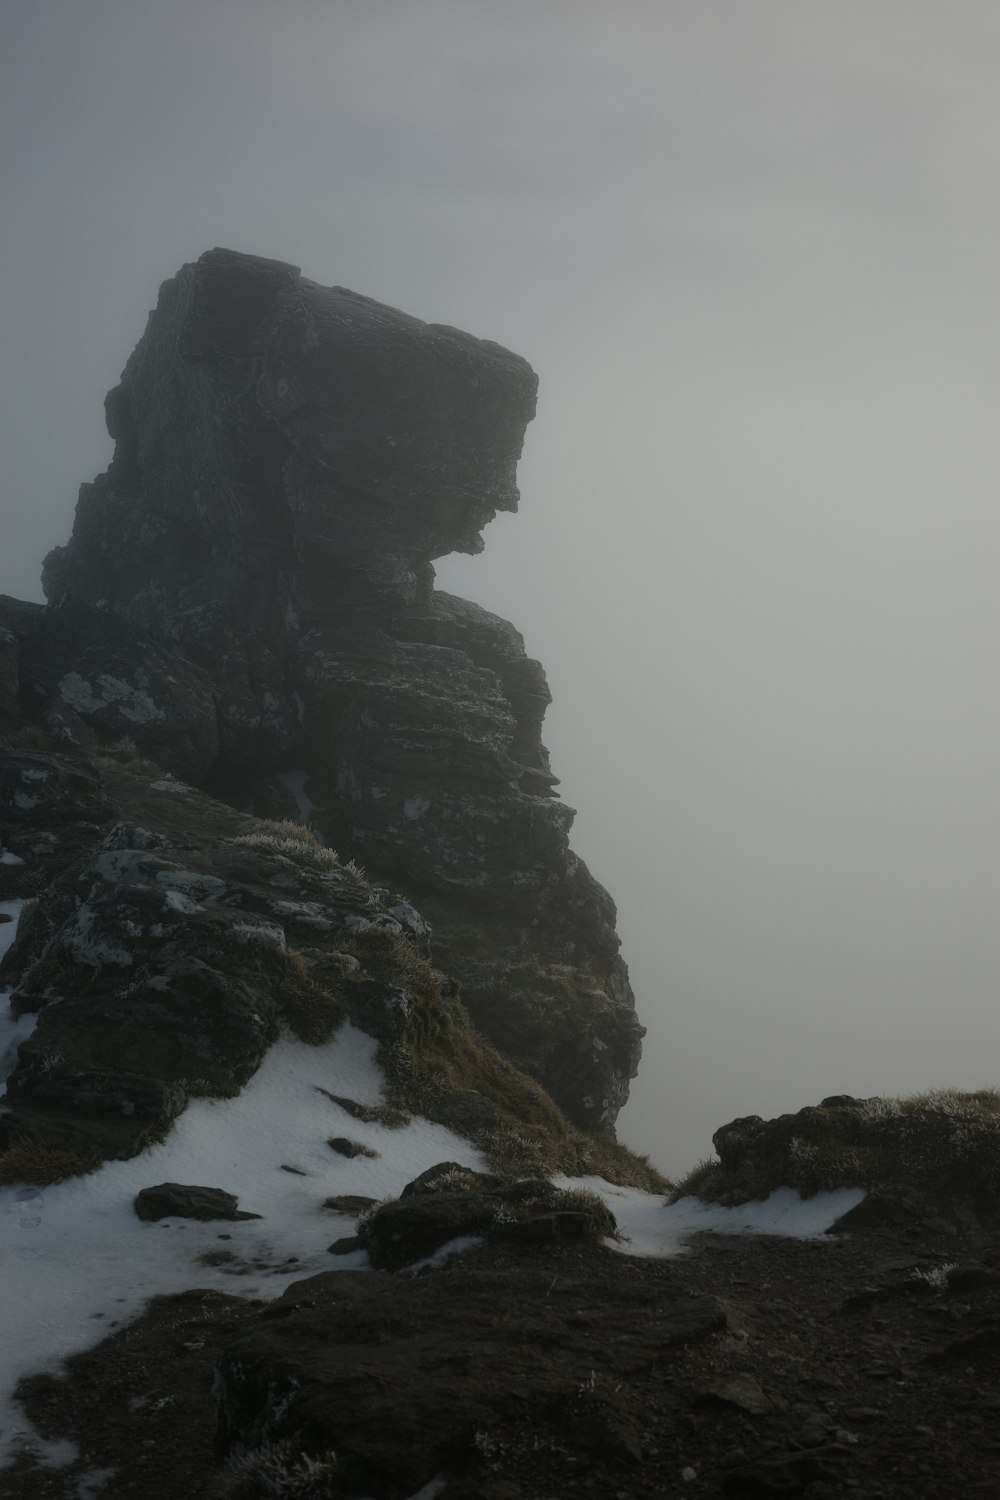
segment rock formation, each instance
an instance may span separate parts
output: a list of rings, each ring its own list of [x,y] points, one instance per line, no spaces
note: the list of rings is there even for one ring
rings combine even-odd
[[[331,846],[413,901],[432,925],[434,961],[457,978],[474,1024],[518,1065],[540,1081],[573,1122],[587,1130],[610,1131],[636,1069],[642,1032],[616,937],[614,904],[568,847],[573,811],[558,800],[540,730],[550,692],[514,627],[472,604],[434,589],[432,560],[451,551],[479,551],[483,525],[518,502],[515,467],[535,402],[536,377],[524,361],[493,343],[420,321],[340,288],[320,288],[288,265],[215,249],[164,285],[146,331],[105,405],[116,454],[107,472],[81,491],[72,540],[45,560],[46,609],[0,608],[0,705],[15,696],[66,741],[127,737],[166,770],[237,806],[271,816],[296,816],[307,795],[314,826]]]

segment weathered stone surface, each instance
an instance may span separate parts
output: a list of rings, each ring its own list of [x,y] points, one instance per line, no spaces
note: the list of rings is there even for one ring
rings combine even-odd
[[[4,752],[0,760],[0,817],[3,825],[28,830],[35,828],[46,830],[69,823],[85,823],[98,824],[111,814],[111,805],[103,793],[100,776],[93,766],[61,757],[37,752]]]
[[[217,756],[219,745],[214,696],[208,675],[116,611],[66,599],[38,615],[20,645],[21,688],[37,709],[69,710],[108,740],[127,738],[165,770],[197,782],[207,774]]]
[[[339,288],[322,289],[285,264],[215,249],[165,284],[147,330],[106,404],[116,454],[108,472],[81,492],[72,540],[45,563],[46,594],[62,606],[34,627],[40,647],[28,664],[39,688],[68,705],[108,734],[141,702],[168,712],[167,676],[176,678],[168,764],[239,805],[290,815],[287,774],[307,775],[313,822],[334,846],[428,911],[435,931],[434,961],[456,976],[474,1022],[497,1046],[541,1081],[577,1125],[609,1132],[637,1067],[642,1031],[617,945],[614,904],[568,847],[573,812],[559,801],[540,731],[550,691],[515,628],[483,609],[434,589],[432,559],[454,550],[478,551],[481,529],[500,510],[517,508],[515,468],[535,400],[535,376],[523,360],[494,344],[417,320]],[[81,620],[97,654],[86,666],[64,660],[60,622]],[[128,657],[129,627],[136,621],[158,644],[139,652],[145,667]],[[132,735],[153,757],[166,724],[149,722],[149,739]],[[157,668],[148,690],[138,678]]]
[[[524,1413],[578,1436],[589,1408],[593,1438],[585,1446],[633,1462],[640,1456],[639,1439],[625,1407],[612,1393],[626,1390],[633,1372],[672,1362],[683,1346],[707,1339],[725,1328],[725,1315],[713,1299],[678,1296],[662,1286],[626,1281],[611,1262],[602,1268],[536,1262],[529,1255],[521,1265],[462,1264],[428,1278],[399,1278],[383,1272],[334,1271],[298,1283],[256,1320],[249,1336],[230,1347],[219,1366],[219,1452],[290,1441],[295,1452],[337,1455],[337,1480],[344,1493],[376,1493],[403,1499],[443,1471],[462,1467],[475,1452],[475,1434],[484,1440]]]
[[[141,1189],[134,1201],[135,1214],[142,1220],[152,1222],[168,1217],[191,1218],[204,1221],[221,1220],[231,1221],[253,1219],[261,1216],[239,1210],[237,1197],[223,1190],[211,1187],[167,1182]]]
[[[13,988],[14,1011],[40,1011],[35,1031],[22,1043],[0,1112],[0,1145],[21,1138],[113,1156],[131,1156],[162,1134],[191,1096],[232,1096],[253,1075],[284,1018],[313,1039],[328,1034],[350,1009],[349,976],[362,966],[338,947],[378,923],[390,935],[405,929],[373,893],[317,849],[315,862],[281,850],[280,841],[244,844],[220,839],[218,822],[198,823],[206,799],[181,791],[158,794],[171,815],[194,820],[182,848],[165,847],[170,837],[122,820],[111,825],[100,848],[69,866],[29,910],[3,963],[3,983]],[[302,961],[289,959],[289,943],[306,944],[318,971],[315,985]],[[386,1004],[393,987],[368,980],[369,1009]],[[245,820],[230,812],[220,820],[232,840]]]
[[[36,895],[72,861],[97,847],[114,815],[114,804],[106,793],[101,774],[90,761],[68,753],[51,754],[25,750],[0,751],[0,842],[23,863],[0,865],[0,900]]]

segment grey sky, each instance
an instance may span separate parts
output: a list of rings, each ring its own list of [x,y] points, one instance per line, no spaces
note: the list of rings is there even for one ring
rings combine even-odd
[[[711,1130],[735,1114],[792,1109],[830,1092],[879,1092],[1000,1079],[1000,853],[996,396],[1000,371],[1000,102],[1000,12],[991,0],[661,0],[600,5],[582,0],[272,0],[3,0],[0,93],[4,267],[0,404],[3,519],[0,590],[35,598],[42,553],[68,534],[77,487],[108,462],[101,403],[139,335],[159,282],[214,243],[292,260],[312,276],[501,341],[529,358],[541,374],[540,406],[521,464],[522,512],[491,527],[484,557],[443,562],[439,581],[514,619],[547,667],[556,697],[546,735],[568,800],[580,809],[575,844],[614,895],[649,1041],[622,1135],[672,1171],[709,1152]]]

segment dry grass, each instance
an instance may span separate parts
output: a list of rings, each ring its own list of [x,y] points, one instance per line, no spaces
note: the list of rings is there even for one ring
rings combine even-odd
[[[0,1185],[28,1184],[41,1186],[53,1184],[95,1171],[102,1163],[96,1155],[42,1144],[22,1139],[9,1147],[0,1156]]]
[[[273,838],[279,840],[291,839],[315,848],[322,847],[312,829],[302,822],[290,819],[277,820],[253,817],[243,833],[234,842],[244,842],[253,837]]]
[[[0,737],[0,750],[12,752],[28,752],[49,753],[57,751],[59,747],[51,734],[40,725],[32,724],[25,724],[7,733]]]
[[[403,933],[383,927],[373,925],[355,930],[342,945],[358,959],[368,978],[382,983],[410,989],[418,995],[431,995],[436,992],[440,993],[446,981],[415,949]]]
[[[313,1045],[320,1045],[330,1040],[346,1017],[345,1007],[332,988],[315,982],[305,961],[296,951],[287,950],[269,950],[276,981],[274,994],[282,1014],[297,1037]]]
[[[91,757],[94,764],[103,769],[112,770],[124,770],[145,780],[153,780],[162,778],[167,774],[159,764],[141,753],[135,741],[129,737],[122,737],[104,746]]]
[[[493,1170],[505,1176],[546,1175],[560,1170],[568,1175],[597,1174],[617,1183],[658,1191],[666,1190],[666,1180],[644,1160],[609,1138],[589,1135],[572,1126],[544,1088],[501,1054],[473,1028],[463,1007],[439,973],[415,952],[403,935],[368,933],[353,945],[366,969],[386,981],[400,983],[400,959],[409,1005],[399,1041],[381,1049],[380,1058],[387,1075],[391,1102],[400,1109],[453,1125],[446,1106],[453,1091],[480,1093],[494,1108],[497,1123],[490,1127],[469,1129],[468,1136],[483,1152]]]
[[[558,1211],[569,1210],[585,1213],[591,1224],[594,1239],[600,1241],[607,1237],[620,1238],[617,1222],[612,1212],[600,1196],[588,1189],[572,1189],[562,1191],[556,1205]]]
[[[366,891],[370,890],[363,871],[353,860],[343,861],[335,851],[320,844],[315,834],[306,825],[289,820],[255,819],[250,819],[246,831],[226,841],[230,844],[282,855],[303,867],[327,874],[336,874]]]
[[[337,1459],[332,1452],[313,1460],[288,1441],[273,1445],[266,1444],[254,1450],[235,1454],[228,1459],[212,1490],[213,1500],[332,1500],[343,1492],[337,1480]]]

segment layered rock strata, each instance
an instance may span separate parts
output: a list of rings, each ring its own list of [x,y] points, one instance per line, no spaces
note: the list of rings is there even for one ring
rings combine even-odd
[[[451,551],[478,551],[485,523],[517,505],[516,464],[535,402],[536,378],[526,362],[493,343],[412,318],[343,289],[318,287],[289,265],[216,249],[169,280],[105,410],[116,453],[108,471],[81,491],[72,540],[45,560],[46,611],[0,612],[0,692],[19,701],[77,744],[124,735],[167,769],[231,802],[266,815],[306,812],[328,842],[415,902],[433,924],[435,960],[460,980],[465,1005],[481,1032],[542,1083],[576,1125],[610,1131],[636,1068],[642,1034],[618,945],[613,902],[568,847],[573,811],[559,801],[540,731],[549,696],[544,672],[509,623],[434,588],[432,560]]]

